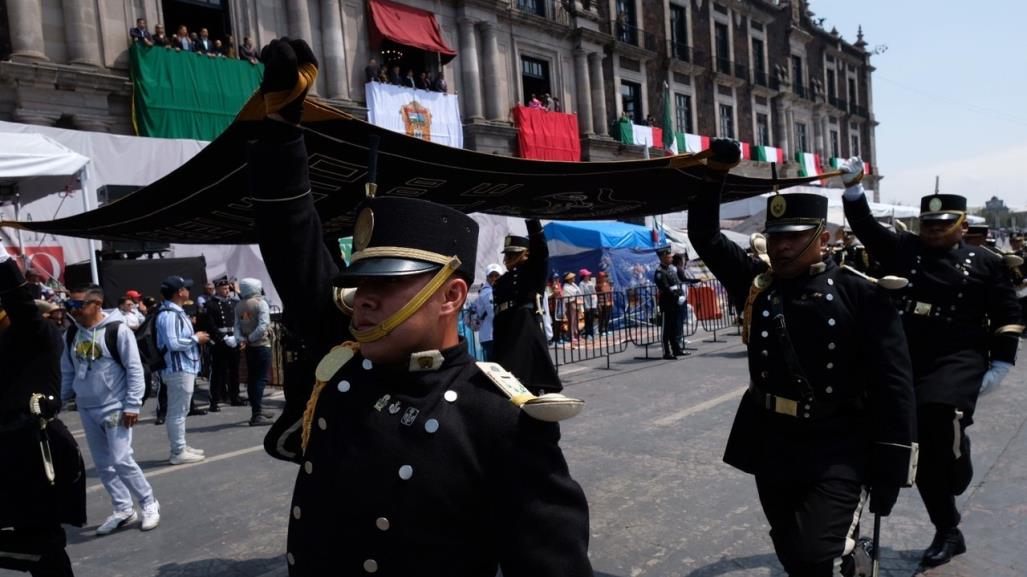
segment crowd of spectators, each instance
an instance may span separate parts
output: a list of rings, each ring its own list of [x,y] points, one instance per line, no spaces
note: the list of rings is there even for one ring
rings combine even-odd
[[[527,107],[531,109],[542,109],[553,112],[563,112],[562,104],[559,98],[546,93],[539,97],[536,94],[532,93],[526,104]]]
[[[443,93],[448,93],[448,84],[444,75],[444,71],[440,70],[436,73],[424,71],[417,73],[409,67],[404,75],[399,65],[383,66],[379,64],[377,58],[371,57],[365,67],[365,82],[369,83],[373,82],[387,84]]]
[[[242,46],[237,46],[233,35],[228,35],[223,38],[212,39],[207,28],[202,28],[198,32],[190,32],[186,25],[180,25],[175,33],[169,36],[166,33],[163,25],[157,24],[151,33],[144,18],[139,18],[136,22],[136,26],[129,31],[131,41],[140,45],[161,47],[178,52],[189,52],[213,58],[224,58],[246,60],[255,65],[259,59],[259,51],[249,36],[244,36]]]

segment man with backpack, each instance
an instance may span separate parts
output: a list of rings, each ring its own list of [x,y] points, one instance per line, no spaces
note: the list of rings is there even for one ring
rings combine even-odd
[[[150,485],[132,455],[132,427],[138,422],[144,388],[143,368],[134,336],[117,310],[108,315],[102,310],[103,290],[95,285],[86,285],[72,291],[66,305],[74,323],[65,336],[66,348],[61,358],[62,399],[70,399],[74,393],[86,438],[100,479],[112,500],[114,511],[95,531],[99,537],[140,519],[133,505],[133,497],[142,509],[141,530],[151,530],[160,523],[159,504]]]

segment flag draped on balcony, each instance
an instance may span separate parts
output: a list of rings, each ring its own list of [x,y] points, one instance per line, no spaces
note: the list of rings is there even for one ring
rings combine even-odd
[[[830,167],[837,169],[841,167],[841,163],[845,161],[846,159],[838,157],[830,157]],[[864,173],[868,175],[873,174],[871,163],[864,161]]]
[[[783,150],[779,148],[767,146],[756,146],[755,149],[754,160],[765,162],[780,164],[784,163]]]
[[[619,124],[619,131],[620,141],[625,144],[632,145],[641,145],[661,149],[664,147],[663,140],[663,130],[658,127],[633,124],[630,120],[622,118]]]
[[[663,148],[671,154],[678,154],[679,150],[673,124],[673,119],[671,107],[669,84],[664,81],[664,94],[663,92],[664,111],[662,125],[662,142]]]
[[[799,165],[800,171],[800,176],[809,177],[821,175],[823,172],[820,167],[820,158],[817,154],[798,151],[795,154],[795,158]],[[821,184],[820,180],[810,183],[817,185]]]

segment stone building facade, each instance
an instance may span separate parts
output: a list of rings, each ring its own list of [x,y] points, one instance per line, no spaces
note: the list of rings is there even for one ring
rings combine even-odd
[[[451,91],[460,95],[467,148],[499,154],[517,154],[516,130],[511,123],[510,107],[530,99],[529,89],[543,90],[560,99],[565,111],[578,114],[584,160],[638,159],[642,148],[622,145],[610,136],[614,122],[625,113],[641,124],[650,115],[662,125],[665,83],[669,87],[675,130],[783,148],[786,161],[778,173],[796,175],[799,167],[792,159],[796,150],[819,153],[823,159],[860,154],[876,168],[870,55],[861,33],[854,44],[825,29],[802,0],[394,0],[434,13],[446,42],[459,54],[443,67]],[[164,19],[209,13],[225,33],[252,37],[259,46],[282,34],[309,40],[322,65],[316,95],[363,117],[364,66],[370,56],[380,56],[380,46],[372,46],[367,0],[8,0],[0,13],[0,119],[97,131],[131,133],[131,86],[128,76],[129,30],[139,16],[172,32],[179,23]],[[746,161],[741,170],[754,175],[769,175],[769,165]],[[878,190],[878,175],[869,178],[869,188]]]

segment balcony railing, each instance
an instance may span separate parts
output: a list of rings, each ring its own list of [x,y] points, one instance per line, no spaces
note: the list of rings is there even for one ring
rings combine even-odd
[[[748,68],[746,65],[738,63],[734,63],[733,67],[734,75],[736,78],[748,81]]]
[[[566,25],[570,25],[570,15],[563,3],[558,0],[517,0],[515,4],[518,11],[537,16],[553,21],[559,24]]]
[[[848,111],[848,104],[846,100],[838,98],[835,103],[834,106],[839,109],[844,111]]]
[[[792,89],[795,94],[800,97],[805,98],[807,93],[807,88],[802,84],[797,82],[793,82]]]
[[[657,35],[621,22],[611,21],[613,34],[618,41],[640,47],[650,51],[657,51]]]
[[[867,108],[855,104],[851,104],[849,109],[851,114],[861,116],[866,118],[870,117]]]
[[[693,54],[692,47],[684,43],[674,42],[671,44],[672,58],[686,62],[693,62]]]
[[[838,100],[837,96],[835,95],[831,95],[829,94],[827,98],[827,102],[832,106],[837,106]]]
[[[730,59],[725,57],[718,56],[716,59],[716,71],[724,74],[731,75],[732,73],[732,63]]]
[[[766,71],[757,69],[758,70],[754,70],[753,79],[754,84],[766,87],[770,86]]]

